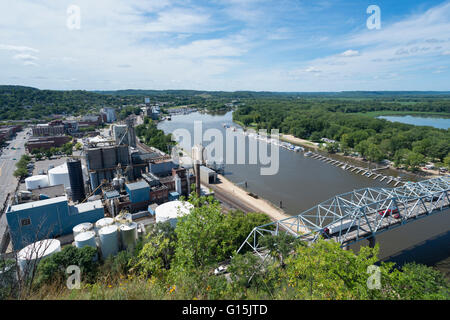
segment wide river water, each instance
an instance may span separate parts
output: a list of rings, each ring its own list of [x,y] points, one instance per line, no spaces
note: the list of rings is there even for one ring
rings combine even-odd
[[[240,164],[225,164],[225,176],[231,181],[243,187],[243,183],[247,181],[247,190],[270,201],[278,207],[281,201],[282,207],[289,215],[296,215],[336,195],[365,187],[391,187],[385,181],[381,182],[342,169],[327,163],[304,156],[302,152],[296,153],[280,147],[279,152],[279,171],[273,175],[261,175],[260,165]],[[377,241],[380,245],[380,258],[400,263],[414,261],[436,267],[448,275],[450,274],[450,218],[448,214],[437,214],[408,224],[399,228],[385,232],[377,236]],[[226,137],[224,124],[240,127],[232,121],[232,111],[222,115],[203,114],[197,112],[189,114],[172,116],[172,121],[162,121],[157,126],[166,133],[172,133],[177,129],[187,129],[194,138],[194,121],[201,121],[203,133],[208,129],[217,129]],[[189,151],[193,143],[183,142],[181,146]],[[363,241],[359,244],[351,245],[352,249],[357,250],[360,245],[367,245],[367,241]],[[249,159],[248,150],[248,137],[246,137],[246,159]],[[206,140],[205,146],[212,142]],[[387,175],[395,175],[391,172]]]
[[[424,117],[407,115],[405,116],[380,116],[377,118],[387,120],[393,122],[398,122],[420,126],[429,126],[434,127],[440,129],[450,129],[450,118],[428,117]]]

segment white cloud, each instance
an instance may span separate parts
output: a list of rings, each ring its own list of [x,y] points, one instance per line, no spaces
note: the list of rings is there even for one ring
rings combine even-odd
[[[346,57],[352,57],[357,56],[359,55],[359,51],[355,50],[348,50],[340,54],[341,56]]]
[[[200,28],[206,26],[209,22],[210,17],[208,14],[200,13],[189,10],[171,9],[173,10],[166,11],[159,13],[156,21],[148,23],[143,27],[141,31],[152,32],[200,32],[203,30]]]
[[[0,50],[5,50],[19,52],[33,52],[38,53],[39,51],[40,50],[29,47],[25,46],[18,46],[12,45],[0,44]]]

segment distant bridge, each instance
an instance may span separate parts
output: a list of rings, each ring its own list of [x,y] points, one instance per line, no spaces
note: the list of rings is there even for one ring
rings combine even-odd
[[[256,227],[251,232],[239,248],[238,253],[246,246],[250,246],[254,253],[265,259],[267,252],[260,244],[261,238],[268,235],[277,235],[281,232],[285,232],[305,241],[314,242],[321,236],[327,239],[332,239],[339,243],[344,249],[351,244],[368,238],[370,245],[374,245],[376,235],[439,212],[450,213],[450,177],[440,177],[415,183],[409,182],[402,187],[392,188],[364,188],[336,196],[319,204],[312,208],[294,216]]]

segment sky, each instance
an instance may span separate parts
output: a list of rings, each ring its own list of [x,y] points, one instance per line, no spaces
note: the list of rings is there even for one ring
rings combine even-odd
[[[450,91],[450,0],[370,0],[182,0],[1,0],[0,5],[0,84],[29,86],[45,89],[117,90],[122,89],[181,89],[235,91],[243,90],[297,92],[401,90]],[[373,28],[375,10],[367,12],[370,5],[378,6],[380,14],[380,28]]]

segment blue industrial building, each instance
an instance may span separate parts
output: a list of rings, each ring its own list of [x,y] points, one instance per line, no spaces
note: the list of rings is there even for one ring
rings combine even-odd
[[[84,222],[95,222],[104,217],[104,208],[100,200],[69,206],[67,196],[62,196],[54,198],[14,205],[8,208],[6,215],[12,243],[14,250],[19,250],[31,243],[47,238],[53,238],[72,233],[72,228],[77,225]]]
[[[149,164],[149,172],[150,172],[155,175],[159,175],[163,176],[172,174],[172,169],[179,167],[171,160],[164,159],[164,160],[159,161],[152,163]]]
[[[148,183],[144,181],[140,181],[138,182],[125,184],[125,188],[129,196],[130,202],[134,204],[135,203],[139,203],[147,201],[150,201],[150,187]]]
[[[181,195],[177,192],[170,192],[168,196],[168,200],[171,201],[178,200],[180,196]]]

